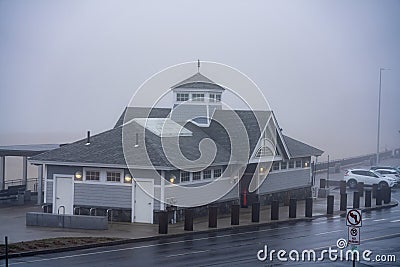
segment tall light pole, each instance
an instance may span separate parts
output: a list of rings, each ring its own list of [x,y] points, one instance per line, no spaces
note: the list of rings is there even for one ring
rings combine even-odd
[[[377,146],[376,161],[376,165],[379,165],[379,152],[380,134],[380,119],[381,101],[381,95],[382,73],[383,70],[392,70],[390,69],[384,68],[380,68],[379,71],[380,71],[379,78],[379,90],[378,107],[378,116],[377,133]]]

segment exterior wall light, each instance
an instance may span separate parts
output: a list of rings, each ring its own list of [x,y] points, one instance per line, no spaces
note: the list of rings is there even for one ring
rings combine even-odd
[[[74,174],[75,180],[82,180],[82,172],[81,171],[78,171]]]
[[[176,177],[173,175],[169,178],[170,183],[172,183],[173,184],[175,180]]]
[[[124,178],[124,183],[131,183],[132,181],[132,176],[128,173],[127,173]]]
[[[306,167],[310,166],[309,165],[309,162],[305,162],[304,165]]]
[[[262,167],[260,167],[259,171],[260,173],[264,172],[264,168]]]

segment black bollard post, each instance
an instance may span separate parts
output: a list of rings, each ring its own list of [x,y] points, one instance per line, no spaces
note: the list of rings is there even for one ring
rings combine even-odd
[[[312,216],[313,202],[313,198],[309,197],[307,197],[305,201],[305,217],[307,217],[311,218]]]
[[[389,204],[390,202],[390,194],[391,190],[390,187],[384,187],[382,188],[383,190],[382,189],[383,196],[383,200],[384,204]]]
[[[376,193],[378,189],[378,184],[373,184],[372,187],[372,198],[376,198]]]
[[[159,219],[159,234],[167,234],[168,232],[168,212],[166,211],[160,211],[158,221]]]
[[[360,195],[358,191],[356,191],[355,193],[354,191],[353,198],[353,207],[354,209],[358,209],[360,206]]]
[[[252,204],[252,222],[259,222],[260,214],[260,204],[259,202],[255,202],[253,203]]]
[[[366,190],[365,193],[365,207],[371,207],[371,197],[372,193],[371,190]]]
[[[5,267],[8,267],[9,266],[8,259],[9,261],[8,256],[8,236],[5,236]]]
[[[344,194],[340,194],[340,211],[346,211],[347,207],[347,195],[345,192]]]
[[[297,212],[297,199],[293,198],[290,199],[289,208],[289,218],[296,218]]]
[[[376,191],[376,205],[378,206],[382,205],[382,194],[381,189],[378,188]]]
[[[271,204],[271,220],[279,220],[279,201],[277,200],[273,200]]]
[[[364,196],[364,182],[358,182],[357,185],[357,191],[359,192],[359,196],[362,197]]]
[[[209,228],[216,228],[217,226],[217,219],[218,207],[216,206],[209,206]]]
[[[186,231],[193,231],[193,213],[192,209],[186,208],[184,212],[185,212],[185,216],[184,229]]]
[[[320,188],[326,188],[326,179],[320,179]]]
[[[328,195],[327,198],[327,214],[329,215],[333,215],[334,207],[334,196],[332,195]]]
[[[346,186],[346,181],[342,180],[341,182],[340,180],[340,194],[346,194],[346,188],[347,184]]]
[[[235,204],[234,203],[231,207],[231,225],[239,225],[240,206],[241,205]]]

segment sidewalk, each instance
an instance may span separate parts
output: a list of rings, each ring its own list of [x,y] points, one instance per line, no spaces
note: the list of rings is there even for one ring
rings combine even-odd
[[[251,223],[251,208],[240,208],[240,222],[239,226],[231,226],[230,215],[220,215],[218,219],[218,228],[208,228],[208,217],[196,218],[194,221],[193,232],[184,231],[184,223],[168,224],[168,235],[158,235],[158,225],[151,224],[129,223],[109,223],[109,230],[87,230],[58,228],[30,227],[25,225],[25,214],[29,211],[40,211],[40,207],[36,206],[13,207],[0,209],[0,236],[1,244],[7,234],[11,243],[49,238],[64,237],[111,237],[124,239],[157,238],[179,234],[189,234],[199,232],[216,231],[222,229],[261,225],[271,223],[278,223],[284,221],[307,220],[313,219],[305,217],[305,201],[298,201],[297,206],[297,219],[289,219],[288,212],[290,207],[281,205],[279,212],[279,220],[270,220],[271,214],[270,206],[261,206],[260,217],[260,223]],[[326,199],[321,198],[313,200],[313,218],[326,216]],[[338,187],[331,187],[331,195],[334,195],[334,215],[338,215],[344,212],[339,212],[339,191]],[[352,190],[348,190],[348,207],[352,207],[352,199],[353,195]],[[397,201],[386,205],[382,205],[382,208],[397,205]],[[360,198],[360,207],[364,208],[364,198]],[[372,199],[372,209],[375,209],[375,199]]]

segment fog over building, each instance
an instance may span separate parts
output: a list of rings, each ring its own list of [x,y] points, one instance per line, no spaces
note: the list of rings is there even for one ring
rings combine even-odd
[[[169,66],[198,59],[219,62],[235,67],[250,77],[260,87],[277,116],[284,134],[314,145],[325,151],[321,161],[328,155],[333,159],[375,152],[376,148],[379,72],[379,68],[392,68],[382,73],[381,150],[400,147],[399,87],[400,83],[400,3],[396,1],[316,1],[204,1],[200,2],[162,1],[135,2],[131,1],[0,1],[0,10],[0,145],[39,143],[65,143],[84,137],[88,129],[97,134],[107,129],[115,122],[137,88],[152,75]],[[19,176],[18,172],[9,167],[7,176]]]

